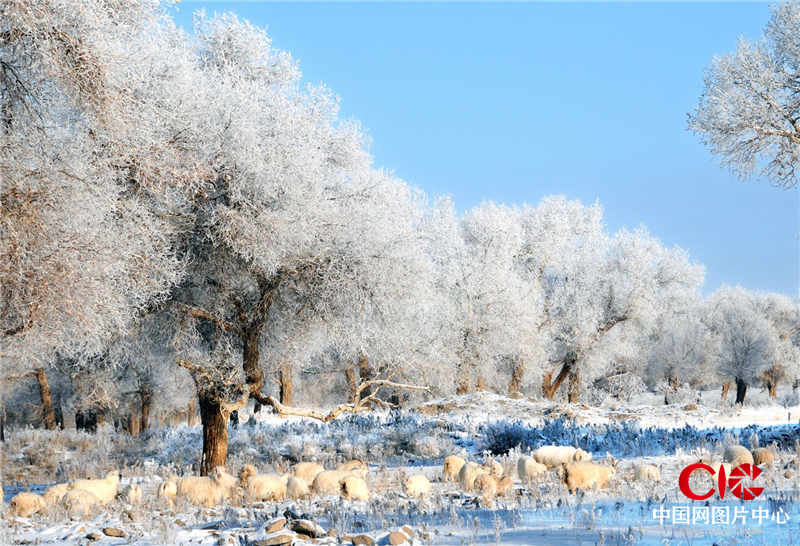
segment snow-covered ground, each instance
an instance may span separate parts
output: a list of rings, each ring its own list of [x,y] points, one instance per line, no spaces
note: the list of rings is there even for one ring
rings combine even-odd
[[[405,525],[408,540],[418,544],[791,544],[800,542],[800,473],[798,448],[800,406],[773,405],[764,397],[741,409],[720,403],[718,392],[708,392],[697,407],[663,406],[656,395],[641,396],[632,403],[591,407],[578,404],[554,404],[482,393],[426,403],[413,411],[350,416],[325,424],[299,418],[283,420],[262,411],[247,424],[248,414],[230,434],[229,469],[236,473],[244,463],[253,463],[262,471],[284,471],[295,460],[315,460],[329,467],[354,457],[370,462],[370,501],[352,502],[333,497],[285,503],[232,503],[210,509],[193,507],[181,502],[172,510],[154,496],[159,484],[168,474],[192,474],[203,439],[199,427],[163,428],[135,440],[106,429],[96,436],[73,432],[12,431],[1,456],[6,502],[21,489],[39,492],[54,483],[86,475],[98,476],[111,466],[123,469],[123,487],[138,482],[146,496],[141,506],[127,506],[121,499],[88,519],[71,521],[60,507],[28,518],[13,517],[6,511],[0,536],[7,544],[259,544],[280,543],[281,531],[268,535],[265,530],[278,518],[288,516],[287,527],[301,518],[315,521],[330,537],[313,539],[318,543],[344,543],[361,534],[383,542]],[[725,444],[738,443],[749,446],[754,442],[777,447],[776,465],[765,469],[757,484],[767,489],[758,499],[746,502],[728,496],[691,503],[676,486],[681,468],[701,458],[720,461]],[[610,489],[569,495],[555,472],[531,486],[516,481],[515,464],[521,452],[550,443],[581,446],[603,465],[607,452],[620,462]],[[514,493],[488,506],[440,479],[442,459],[453,452],[479,462],[493,455],[515,479]],[[434,494],[423,502],[404,497],[400,483],[409,473],[423,473],[432,479]],[[633,466],[645,462],[659,466],[663,477],[659,484],[633,481]],[[120,539],[103,534],[105,527],[123,531]],[[710,520],[715,507],[720,519],[727,508],[728,522]],[[295,544],[312,543],[294,536]]]

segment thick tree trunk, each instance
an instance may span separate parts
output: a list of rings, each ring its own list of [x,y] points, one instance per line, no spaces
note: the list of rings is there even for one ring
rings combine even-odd
[[[140,420],[139,429],[141,433],[148,429],[152,405],[152,393],[146,389],[139,392],[141,404]]]
[[[744,403],[747,387],[746,382],[739,378],[736,378],[736,398],[735,403],[740,405]]]
[[[37,368],[35,371],[35,375],[39,386],[41,401],[42,414],[45,428],[49,430],[56,430],[56,419],[52,401],[52,397],[46,373],[43,368]]]
[[[542,392],[543,396],[547,397],[552,387],[552,373],[553,372],[549,371],[544,373],[542,380]]]
[[[523,359],[515,359],[514,365],[508,389],[509,394],[519,393],[522,387],[522,383],[525,371],[525,363]]]
[[[293,374],[292,365],[288,363],[282,363],[279,372],[280,398],[280,402],[285,405],[293,405]]]
[[[722,385],[721,400],[724,401],[727,399],[728,393],[733,382],[729,381]]]
[[[777,394],[777,383],[773,382],[769,382],[767,386],[768,386],[769,397],[772,398],[776,398]]]
[[[98,420],[97,412],[93,410],[81,410],[76,413],[76,430],[83,430],[90,433],[96,433],[97,430]]]
[[[458,381],[456,389],[456,394],[461,395],[466,394],[470,392],[470,385],[471,383],[470,378],[470,374],[466,370],[462,368],[458,378]]]
[[[200,415],[203,429],[203,447],[200,471],[201,475],[206,476],[217,466],[225,466],[227,457],[228,439],[228,417],[222,409],[221,405],[217,400],[201,396],[199,398]]]
[[[571,371],[569,375],[568,396],[568,402],[572,403],[576,403],[579,401],[580,393],[580,383],[579,370]]]
[[[130,407],[129,424],[128,422],[129,428],[128,433],[133,436],[138,436],[141,432],[141,426],[142,422],[140,412],[140,408],[136,403],[131,403]]]
[[[251,394],[260,393],[263,383],[263,375],[260,366],[260,361],[259,342],[261,331],[260,325],[249,328],[243,332],[243,367],[245,374],[245,379]]]

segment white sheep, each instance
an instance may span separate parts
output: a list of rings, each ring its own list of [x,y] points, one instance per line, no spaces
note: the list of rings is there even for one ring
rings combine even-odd
[[[766,465],[767,466],[773,466],[775,461],[775,457],[773,452],[768,448],[757,448],[752,452],[753,456],[754,464],[758,466]]]
[[[496,478],[502,477],[504,473],[504,469],[502,465],[491,457],[484,462],[483,467],[487,472]]]
[[[564,482],[571,493],[574,493],[577,489],[602,488],[608,487],[612,478],[615,474],[616,469],[615,466],[605,466],[589,462],[580,462],[576,463],[568,464],[563,465],[564,473]]]
[[[369,500],[369,491],[366,483],[364,479],[358,476],[352,475],[346,475],[341,481],[341,493],[344,498],[348,500],[355,500],[364,501]]]
[[[522,482],[527,483],[539,477],[539,476],[547,472],[547,466],[538,462],[529,456],[521,456],[518,461],[517,468],[519,478]]]
[[[177,486],[178,476],[171,476],[170,478],[159,485],[157,494],[158,498],[165,499],[170,506],[174,506],[174,500],[177,495]]]
[[[185,497],[190,503],[206,507],[212,507],[219,504],[231,494],[232,490],[229,477],[231,475],[225,473],[223,467],[215,467],[210,476],[193,476],[180,478],[177,482],[177,495],[181,497]]]
[[[241,486],[244,488],[247,498],[252,501],[272,501],[281,502],[286,498],[287,490],[288,474],[282,476],[275,474],[259,474],[253,465],[247,464],[242,469],[240,474]]]
[[[91,479],[77,480],[69,484],[69,490],[76,490],[76,489],[88,491],[96,496],[100,503],[104,505],[108,504],[114,500],[118,493],[118,488],[120,477],[119,471],[109,471],[103,479]]]
[[[287,481],[286,489],[288,498],[295,500],[305,498],[310,496],[310,490],[306,481],[300,478],[290,476]]]
[[[475,491],[481,493],[484,500],[488,502],[497,495],[497,481],[492,475],[487,472],[478,475],[474,481],[473,487]]]
[[[642,464],[640,465],[636,465],[634,469],[634,477],[636,481],[648,481],[659,482],[661,481],[661,477],[659,468],[651,464]]]
[[[540,447],[533,452],[533,457],[535,461],[546,466],[551,469],[556,468],[564,464],[568,464],[574,462],[585,462],[591,460],[591,455],[581,449],[577,449],[571,446],[559,446],[549,445]]]
[[[69,489],[62,500],[62,503],[71,517],[79,517],[86,518],[90,516],[94,508],[102,503],[100,499],[92,492],[86,489]]]
[[[307,484],[312,484],[317,475],[324,471],[324,467],[320,464],[309,462],[301,462],[294,465],[291,471],[294,476],[303,480]]]
[[[346,472],[359,477],[365,480],[368,474],[368,466],[362,461],[357,459],[353,459],[355,460],[348,461],[337,466],[336,470]]]
[[[69,488],[70,483],[61,483],[50,487],[46,490],[43,496],[45,501],[48,506],[54,506],[60,503],[66,494]]]
[[[431,488],[430,482],[426,476],[421,474],[416,474],[408,477],[404,482],[403,486],[406,495],[410,497],[424,497],[430,494]]]
[[[513,490],[513,481],[510,477],[506,475],[497,480],[497,496],[505,496]]]
[[[445,458],[443,466],[443,474],[442,478],[444,482],[451,481],[458,481],[459,473],[466,462],[463,458],[453,455],[452,455]]]
[[[46,504],[43,497],[37,494],[28,492],[23,492],[13,496],[9,503],[9,507],[12,514],[21,517],[28,517],[43,510],[46,506]]]
[[[312,491],[318,495],[338,495],[341,489],[341,482],[344,478],[353,475],[349,472],[336,470],[322,471],[315,477],[311,487]]]
[[[129,504],[133,505],[137,505],[141,503],[143,495],[141,487],[137,484],[130,484],[124,493],[123,497],[125,501]]]
[[[743,464],[748,464],[753,465],[754,462],[753,457],[749,450],[743,446],[739,445],[732,445],[725,448],[723,457],[723,461],[731,464],[734,468]]]
[[[473,462],[467,462],[461,469],[459,473],[459,483],[462,489],[467,492],[472,491],[476,478],[483,474],[488,474],[484,468]]]

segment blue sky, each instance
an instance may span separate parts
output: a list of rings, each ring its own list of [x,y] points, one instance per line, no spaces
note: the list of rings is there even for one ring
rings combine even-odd
[[[701,90],[703,71],[714,55],[734,50],[737,37],[758,38],[770,15],[767,3],[644,3],[511,3],[507,4],[399,3],[336,3],[182,2],[175,16],[178,22],[188,27],[193,10],[231,11],[268,30],[274,45],[298,57],[306,81],[326,84],[341,97],[342,117],[359,119],[372,140],[371,150],[376,163],[431,194],[451,194],[462,211],[485,200],[535,204],[545,195],[558,194],[604,205],[609,230],[643,225],[669,245],[679,245],[707,267],[706,293],[725,283],[798,295],[798,190],[780,190],[764,182],[741,182],[728,173],[686,128],[686,114],[695,106]]]

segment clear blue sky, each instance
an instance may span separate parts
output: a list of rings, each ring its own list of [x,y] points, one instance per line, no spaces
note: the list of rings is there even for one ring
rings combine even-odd
[[[686,115],[697,103],[704,69],[714,55],[734,50],[737,37],[758,38],[770,14],[767,3],[580,4],[530,3],[520,4],[320,3],[182,2],[175,18],[188,28],[193,10],[232,11],[269,31],[274,46],[291,52],[299,60],[306,81],[326,84],[341,97],[342,116],[360,120],[371,138],[374,162],[431,194],[451,194],[462,211],[485,200],[536,204],[544,195],[561,194],[589,203],[598,200],[604,206],[609,230],[643,225],[669,245],[679,245],[707,267],[706,293],[725,283],[798,295],[798,191],[779,190],[763,182],[740,182],[732,177],[686,128]]]

